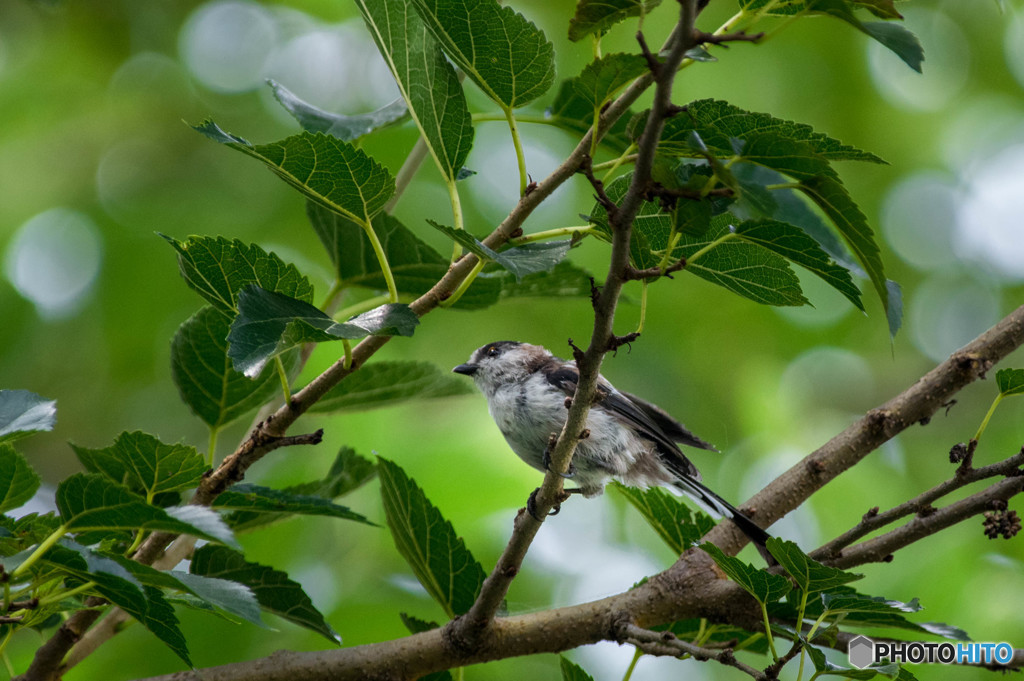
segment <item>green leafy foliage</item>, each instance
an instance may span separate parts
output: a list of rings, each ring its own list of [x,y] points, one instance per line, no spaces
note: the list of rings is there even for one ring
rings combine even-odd
[[[287,574],[270,567],[247,561],[242,554],[222,546],[207,545],[195,550],[190,566],[191,574],[228,580],[242,584],[250,589],[264,610],[318,633],[334,643],[340,643],[340,638],[328,624],[299,584],[288,578]]]
[[[530,274],[552,270],[565,256],[573,244],[568,240],[552,241],[528,243],[524,245],[497,252],[485,245],[465,230],[447,226],[428,219],[428,223],[483,260],[495,262],[513,274],[518,281]]]
[[[346,115],[327,112],[306,102],[277,82],[268,81],[278,102],[294,117],[304,130],[312,133],[321,132],[338,138],[344,141],[352,141],[377,129],[383,128],[401,121],[408,115],[408,109],[403,99],[398,99],[374,111],[364,114]]]
[[[578,41],[590,34],[601,34],[607,31],[616,24],[632,16],[642,16],[660,4],[661,0],[578,0],[574,16],[570,20],[569,25],[568,36],[571,41]]]
[[[564,656],[559,656],[562,681],[593,681],[593,677],[588,674],[584,669]]]
[[[270,144],[254,145],[244,139],[225,132],[208,119],[195,128],[200,133],[262,162],[276,174],[309,199],[360,223],[367,222],[384,207],[395,191],[394,179],[387,170],[358,148],[335,137],[319,133],[304,132]]]
[[[511,8],[502,6],[495,0],[409,0],[419,13],[427,27],[441,45],[447,56],[478,85],[488,97],[506,109],[518,108],[541,96],[550,86],[554,78],[553,46],[537,27]]]
[[[580,135],[584,134],[592,127],[594,110],[588,100],[579,94],[577,87],[578,77],[560,83],[555,99],[546,111],[546,116],[553,125]],[[627,124],[631,117],[628,111],[616,121],[600,140],[602,145],[616,152],[622,153],[631,143],[627,130]]]
[[[295,515],[316,515],[356,521],[371,525],[375,525],[360,514],[320,496],[298,494],[250,484],[237,484],[217,497],[212,506],[217,509],[243,511],[260,514],[269,513]]]
[[[767,541],[767,548],[789,575],[792,576],[798,588],[808,594],[828,590],[862,578],[861,574],[847,572],[821,564],[808,556],[793,542],[773,537]]]
[[[255,244],[246,245],[239,240],[229,240],[223,237],[209,237],[193,236],[182,243],[168,236],[162,236],[178,253],[179,268],[186,283],[217,309],[228,314],[237,313],[238,294],[246,285],[255,284],[265,289],[293,297],[308,302],[312,302],[313,288],[305,276],[301,275],[293,265],[287,264],[276,255],[265,251]]]
[[[714,527],[714,521],[704,513],[691,511],[687,505],[664,489],[655,487],[644,490],[614,483],[616,489],[633,505],[677,556],[696,543],[700,538]]]
[[[8,443],[0,441],[0,513],[4,513],[21,506],[30,500],[39,488],[41,480],[38,474],[34,471],[25,458]]]
[[[571,81],[578,95],[588,102],[593,109],[599,109],[623,87],[648,71],[647,59],[638,54],[615,53],[607,55],[587,65],[579,76]]]
[[[837,676],[843,678],[862,680],[871,679],[880,674],[889,678],[895,678],[899,671],[899,665],[890,663],[873,665],[864,669],[858,669],[837,665],[827,660],[823,651],[818,647],[807,645],[806,649],[814,666],[817,675]]]
[[[861,22],[853,11],[856,6],[865,6],[878,16],[885,18],[898,18],[899,14],[896,10],[877,2],[858,2],[851,0],[816,0],[812,3],[808,1],[805,6],[809,11],[835,17],[849,24],[893,52],[910,67],[920,73],[924,58],[923,49],[915,35],[900,24],[887,22]]]
[[[52,430],[56,422],[56,401],[46,399],[27,390],[0,390],[0,443],[12,441],[36,432]]]
[[[235,370],[227,353],[231,318],[211,306],[204,306],[178,328],[171,345],[171,362],[172,376],[183,402],[211,428],[219,428],[256,409],[281,391],[280,377],[271,369],[266,369],[255,378],[250,378]],[[289,373],[297,365],[298,353],[286,353],[281,357]]]
[[[138,431],[121,433],[110,447],[99,449],[92,449],[71,445],[79,459],[89,472],[101,473],[115,482],[123,484],[132,490],[142,492],[150,498],[159,493],[185,490],[197,486],[207,466],[202,456],[192,447],[180,444],[168,445],[151,435]]]
[[[1013,369],[1007,368],[997,371],[996,376],[997,385],[1001,395],[1008,396],[1020,394],[1024,393],[1024,369]]]
[[[450,618],[467,612],[478,594],[486,574],[479,562],[475,559],[451,525],[428,499],[422,489],[394,463],[378,456],[378,470],[381,481],[381,491],[387,522],[399,553],[405,558],[419,581]]]
[[[328,391],[313,407],[312,411],[332,412],[346,410],[363,410],[391,406],[408,400],[443,397],[471,393],[472,389],[463,381],[427,362],[399,361],[395,362],[377,362],[368,364]]]
[[[303,343],[358,339],[370,335],[394,335],[411,336],[419,320],[406,304],[386,304],[340,323],[306,302],[251,285],[243,289],[239,297],[239,315],[232,324],[228,339],[228,356],[232,359],[235,370],[249,376],[258,376],[269,360],[294,347]]]
[[[371,34],[395,79],[412,116],[441,172],[450,184],[457,179],[472,146],[474,131],[464,92],[458,77],[408,0],[357,0],[357,5]]]
[[[145,499],[133,493],[126,487],[110,480],[99,474],[75,474],[61,482],[56,491],[56,502],[65,530],[72,532],[145,529],[187,534],[212,541],[234,544],[234,537],[216,513],[200,506],[192,506],[163,509],[148,504]]]
[[[756,599],[762,605],[780,600],[792,590],[792,585],[788,579],[782,575],[773,574],[764,569],[759,569],[735,557],[727,555],[716,546],[707,542],[699,545],[728,576]]]

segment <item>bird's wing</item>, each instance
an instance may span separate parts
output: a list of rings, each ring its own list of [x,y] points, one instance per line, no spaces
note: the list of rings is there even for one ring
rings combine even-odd
[[[675,442],[711,451],[718,451],[716,447],[695,435],[682,424],[677,421],[663,409],[632,394],[619,391],[623,395],[636,405],[636,407],[645,412],[651,420],[655,422],[667,436]]]

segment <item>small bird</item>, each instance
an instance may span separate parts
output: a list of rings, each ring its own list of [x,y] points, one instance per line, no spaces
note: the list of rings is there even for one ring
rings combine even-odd
[[[681,451],[677,443],[717,452],[714,446],[696,436],[659,407],[616,388],[601,375],[598,380],[597,395],[587,417],[585,435],[579,442],[568,475],[578,484],[578,492],[589,498],[601,494],[608,479],[613,478],[629,486],[671,485],[721,515],[728,517],[755,543],[766,558],[765,543],[770,535],[732,505],[701,483],[701,475],[694,465]],[[490,413],[513,451],[528,464],[541,471],[548,469],[549,443],[561,430],[566,420],[568,401],[575,393],[579,372],[575,362],[561,359],[541,346],[513,341],[496,341],[474,350],[468,362],[454,367],[453,372],[472,377],[487,399]]]

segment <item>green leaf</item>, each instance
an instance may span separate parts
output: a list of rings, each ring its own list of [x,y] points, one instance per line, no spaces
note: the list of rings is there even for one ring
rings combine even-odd
[[[615,487],[641,514],[677,556],[689,548],[714,527],[714,521],[706,514],[692,511],[682,501],[663,489],[658,487],[642,490],[615,483]]]
[[[891,678],[897,673],[899,668],[897,664],[884,664],[872,665],[863,669],[858,669],[839,666],[828,661],[823,651],[814,646],[806,645],[806,649],[813,663],[817,675],[827,675],[858,680],[865,680],[872,679],[880,673]]]
[[[902,290],[899,284],[892,280],[886,279],[886,287],[888,294],[887,300],[886,313],[890,336],[894,338],[902,326],[903,316],[903,307]]]
[[[232,324],[228,339],[228,356],[232,359],[235,370],[249,376],[258,376],[270,359],[302,343],[333,341],[343,339],[355,340],[370,335],[390,336],[394,335],[411,336],[419,320],[406,304],[386,304],[340,323],[307,302],[250,285],[241,291],[239,298],[239,315]]]
[[[579,76],[562,82],[554,100],[545,113],[551,124],[582,136],[589,130],[593,123],[593,107],[585,98],[579,95],[576,85]],[[632,116],[631,112],[626,111],[611,127],[601,139],[601,144],[616,152],[621,153],[632,143],[627,133],[627,125]]]
[[[64,525],[68,531],[77,532],[96,530],[157,530],[188,534],[211,541],[234,544],[234,538],[217,514],[203,507],[191,506],[162,509],[151,505],[125,487],[97,474],[75,474],[61,482],[56,491],[56,503]]]
[[[298,494],[250,484],[236,484],[230,489],[220,494],[213,503],[212,507],[221,510],[245,511],[258,513],[293,514],[323,516],[357,521],[370,525],[375,525],[364,516],[320,496]]]
[[[834,262],[815,240],[798,227],[774,220],[763,219],[744,222],[736,226],[736,234],[743,240],[758,244],[815,274],[842,294],[859,309],[864,310],[859,290],[851,278],[849,270]]]
[[[286,573],[255,563],[246,561],[242,554],[222,546],[206,545],[195,551],[190,566],[191,574],[228,580],[242,584],[249,588],[256,597],[263,609],[316,632],[335,643],[341,643],[340,638],[327,623],[299,584],[289,579]]]
[[[507,282],[501,289],[501,298],[534,297],[552,298],[559,297],[574,297],[589,296],[591,292],[591,277],[589,273],[566,260],[562,260],[553,269],[543,272],[538,272],[528,275],[518,282]]]
[[[364,410],[391,406],[408,400],[443,397],[471,393],[472,389],[463,381],[427,362],[397,361],[393,362],[374,362],[362,367],[329,391],[312,407],[312,411],[328,412],[346,410]]]
[[[96,450],[92,450],[72,444],[73,448],[85,467],[90,471],[100,473],[118,483],[151,496],[165,492],[185,490],[197,486],[207,468],[204,459],[193,447],[179,444],[168,445],[151,435],[138,431],[121,433],[112,446]]]
[[[312,496],[320,499],[333,500],[358,488],[376,476],[376,465],[371,461],[359,456],[350,448],[344,447],[339,452],[327,475],[322,479],[286,487],[280,492],[293,495]],[[228,514],[225,518],[226,523],[236,532],[249,531],[292,516],[291,513],[256,512],[236,510]]]
[[[649,67],[645,58],[638,54],[616,53],[606,55],[586,66],[580,75],[571,81],[578,95],[590,104],[592,109],[599,109],[617,93],[620,89],[648,71]]]
[[[387,522],[399,552],[407,561],[419,581],[450,617],[465,614],[474,602],[486,575],[480,563],[474,558],[452,526],[430,502],[422,490],[394,463],[378,456],[378,470],[381,480],[381,490]]]
[[[52,430],[56,422],[56,401],[46,399],[27,390],[0,390],[0,443],[9,442],[36,432]]]
[[[312,202],[307,202],[307,216],[330,256],[339,284],[346,286],[361,286],[384,291],[386,287],[379,263],[365,230],[357,224]],[[385,253],[399,292],[416,295],[422,294],[444,276],[450,264],[448,260],[416,236],[397,219],[385,212],[373,218],[372,225]]]
[[[662,0],[578,0],[574,16],[570,19],[568,36],[571,41],[578,41],[592,33],[601,34],[608,31],[614,25],[630,17],[644,15],[659,5]]]
[[[246,245],[239,240],[230,241],[223,237],[211,237],[193,236],[183,243],[165,235],[161,235],[178,253],[180,271],[187,284],[221,312],[236,314],[239,291],[249,284],[255,284],[265,289],[293,297],[311,303],[314,289],[305,276],[301,275],[293,265],[287,264],[275,254],[267,252],[255,244]]]
[[[999,370],[996,375],[996,380],[1000,393],[1005,397],[1024,393],[1024,369],[1010,369],[1009,368]]]
[[[415,634],[439,628],[440,624],[434,621],[429,621],[421,619],[403,612],[399,614],[402,621],[411,634]]]
[[[506,109],[518,108],[534,100],[548,90],[554,80],[554,57],[552,45],[535,25],[510,8],[499,5],[495,0],[409,0],[419,13],[427,27],[454,63],[461,69],[494,101]]]
[[[593,678],[581,667],[574,663],[564,656],[560,655],[559,657],[560,663],[561,675],[562,681],[593,681]]]
[[[716,545],[706,542],[700,546],[728,576],[756,599],[762,605],[780,600],[792,590],[792,584],[785,576],[770,573],[765,569],[759,569],[737,558],[725,554]]]
[[[863,578],[861,574],[847,572],[821,564],[808,556],[793,542],[788,541],[773,537],[768,540],[767,547],[769,551],[779,562],[786,572],[792,576],[798,588],[807,593],[812,593],[827,590]]]
[[[205,306],[182,324],[175,335],[171,347],[171,362],[172,376],[184,403],[211,428],[220,428],[257,408],[279,393],[281,388],[280,379],[276,371],[267,368],[254,380],[233,369],[231,361],[227,354],[227,339],[232,319],[211,306]],[[290,374],[298,364],[298,353],[284,354],[285,369]]]
[[[496,262],[514,275],[519,282],[524,276],[553,269],[566,255],[572,244],[570,240],[535,242],[497,252],[489,248],[465,230],[451,227],[427,220],[429,224],[449,237],[483,260]]]
[[[202,134],[264,163],[276,174],[309,199],[360,223],[368,221],[383,208],[395,191],[394,179],[387,170],[361,150],[349,143],[325,134],[304,132],[279,141],[263,145],[254,145],[243,139],[224,132],[210,119],[194,127]]]
[[[439,47],[407,0],[357,0],[357,4],[371,34],[394,77],[411,114],[439,169],[450,185],[457,179],[472,146],[474,131],[464,92],[455,70],[445,58]]]
[[[845,0],[816,0],[808,5],[813,13],[826,14],[840,19],[872,38],[894,53],[910,67],[920,73],[924,58],[923,49],[915,35],[900,24],[887,22],[875,22],[863,23],[854,15],[852,4],[862,4],[877,8],[879,3],[852,3]]]
[[[277,100],[298,122],[304,130],[314,133],[321,132],[338,138],[344,141],[352,141],[377,129],[383,128],[400,121],[406,117],[408,110],[403,99],[398,99],[372,112],[354,115],[346,115],[327,112],[304,101],[286,88],[273,80],[268,81]]]
[[[0,441],[0,513],[4,513],[17,508],[28,502],[39,488],[41,480],[39,475],[34,471],[25,458],[8,443]]]

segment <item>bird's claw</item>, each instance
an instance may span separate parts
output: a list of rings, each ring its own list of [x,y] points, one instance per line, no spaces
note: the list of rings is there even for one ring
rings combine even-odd
[[[542,457],[542,463],[544,470],[551,470],[551,448],[557,437],[553,436],[544,451]],[[565,479],[572,479],[576,474],[576,468],[574,464],[570,462],[568,470],[563,473],[558,474]]]
[[[526,506],[526,509],[530,516],[539,522],[543,522],[544,518],[540,517],[537,512],[537,502],[536,498],[541,488],[537,488],[529,495]],[[556,503],[547,514],[549,516],[557,515],[560,511],[560,503]]]

